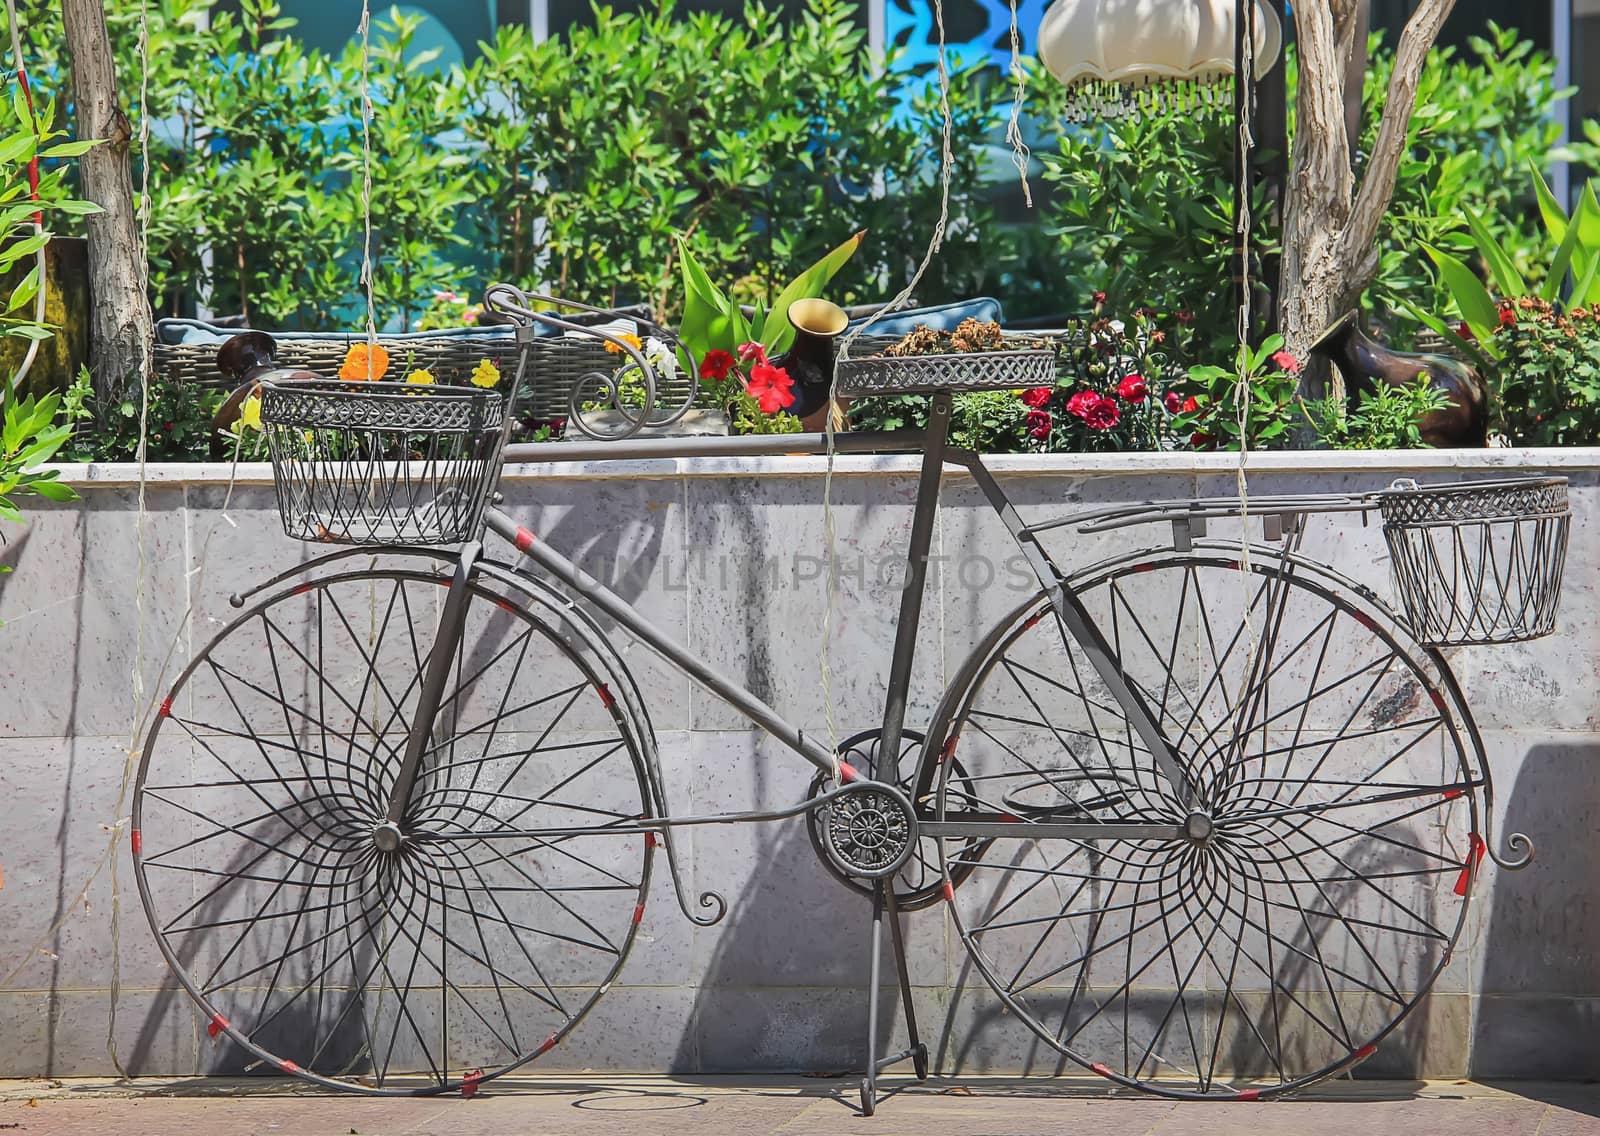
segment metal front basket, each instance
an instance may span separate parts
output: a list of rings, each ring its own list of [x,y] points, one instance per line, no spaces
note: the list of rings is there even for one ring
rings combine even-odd
[[[1378,496],[1384,536],[1390,550],[1395,586],[1412,629],[1421,642],[1440,647],[1527,641],[1551,633],[1557,612],[1571,521],[1565,478],[1522,478],[1427,487],[1401,482]]]
[[[451,544],[475,538],[496,471],[502,442],[503,400],[498,391],[451,386],[329,380],[302,380],[263,384],[261,420],[270,451],[281,518],[287,535],[303,540],[347,544]]]
[[[1022,349],[990,352],[902,356],[878,355],[840,360],[836,368],[837,390],[845,395],[917,394],[939,391],[1007,390],[1055,385],[1056,359],[1054,351]]]

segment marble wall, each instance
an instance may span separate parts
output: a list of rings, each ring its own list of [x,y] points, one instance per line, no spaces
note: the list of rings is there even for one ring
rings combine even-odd
[[[146,926],[128,857],[131,753],[155,704],[193,650],[234,614],[227,597],[307,558],[279,529],[268,471],[154,466],[142,491],[132,466],[67,467],[84,499],[75,505],[29,504],[27,524],[0,533],[0,702],[0,1076],[107,1074],[116,1059],[132,1072],[163,1076],[229,1066],[168,974]],[[1367,1067],[1393,1075],[1600,1078],[1600,595],[1600,451],[1387,454],[1381,470],[1343,454],[1252,457],[1251,494],[1373,489],[1402,474],[1439,480],[1512,468],[1549,468],[1572,479],[1575,522],[1559,633],[1530,645],[1459,651],[1452,659],[1488,744],[1500,828],[1529,831],[1541,849],[1534,867],[1511,876],[1486,864],[1456,957],[1431,997]],[[837,564],[829,682],[819,672],[827,597],[823,462],[802,458],[515,467],[504,482],[508,511],[641,607],[656,622],[811,732],[866,730],[879,720],[898,591],[898,553],[908,539],[916,477],[908,458],[840,458],[830,489]],[[705,828],[684,837],[689,887],[726,894],[731,912],[718,927],[690,926],[660,873],[633,953],[617,985],[544,1067],[690,1071],[847,1068],[863,1058],[868,903],[839,889],[817,862],[800,820],[773,825]],[[804,793],[812,770],[750,729],[726,706],[634,645],[626,653],[655,723],[671,810],[681,813],[791,805]],[[1000,527],[967,477],[948,475],[907,721],[921,725],[977,634],[1027,595]],[[940,906],[908,918],[912,980],[937,1067],[950,1071],[1056,1071],[1060,1062],[987,993]],[[1113,502],[1235,492],[1228,456],[996,458],[1005,486],[1028,518]],[[1355,579],[1385,591],[1388,569],[1378,529],[1350,516],[1317,519],[1306,546]],[[1167,534],[1135,528],[1092,538],[1063,527],[1048,542],[1061,563],[1079,567]]]

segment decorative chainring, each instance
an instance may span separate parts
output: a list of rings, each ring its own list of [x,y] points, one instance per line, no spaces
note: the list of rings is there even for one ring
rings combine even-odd
[[[825,851],[833,866],[845,875],[858,878],[876,879],[893,875],[908,861],[916,844],[916,821],[911,804],[899,791],[887,785],[875,783],[846,785],[821,811],[822,832]]]

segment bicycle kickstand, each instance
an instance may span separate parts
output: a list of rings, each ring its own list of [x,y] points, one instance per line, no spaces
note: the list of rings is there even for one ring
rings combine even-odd
[[[879,1071],[910,1058],[919,1081],[928,1077],[928,1055],[926,1046],[920,1041],[911,991],[905,945],[891,880],[879,881],[874,890],[869,970],[867,1064],[860,1091],[862,1115],[874,1115],[878,1098],[877,1080]],[[897,973],[899,999],[903,1008],[907,1027],[908,1049],[878,1059],[878,996],[881,983],[881,936],[885,916],[890,926]]]

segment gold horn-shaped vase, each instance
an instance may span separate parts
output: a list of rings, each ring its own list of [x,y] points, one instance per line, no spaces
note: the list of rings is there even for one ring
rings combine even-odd
[[[814,298],[795,301],[788,307],[787,318],[797,333],[790,349],[773,360],[774,365],[784,368],[794,381],[795,402],[787,411],[801,420],[804,429],[815,432],[823,429],[834,372],[836,340],[847,329],[848,317],[842,308],[828,301]]]

